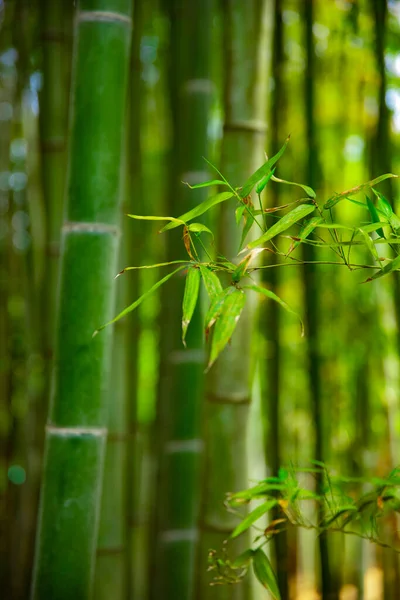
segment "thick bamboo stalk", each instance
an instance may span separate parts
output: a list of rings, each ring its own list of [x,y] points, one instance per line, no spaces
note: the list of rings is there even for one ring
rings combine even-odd
[[[76,16],[72,89],[71,130],[67,184],[67,203],[62,235],[61,266],[59,285],[57,329],[51,403],[46,431],[45,463],[40,505],[32,597],[36,599],[90,598],[97,532],[107,419],[106,393],[110,363],[111,330],[92,338],[94,331],[112,316],[115,265],[119,230],[117,224],[123,125],[125,109],[128,57],[131,25],[129,0],[82,0]]]
[[[325,456],[324,437],[324,422],[322,404],[322,385],[320,368],[319,337],[320,321],[319,314],[320,306],[318,282],[318,268],[311,264],[304,267],[305,307],[308,342],[307,346],[309,381],[309,391],[311,403],[311,410],[315,428],[314,459],[323,461]],[[313,37],[314,9],[314,0],[310,0],[304,4],[305,40],[306,54],[305,91],[305,104],[307,156],[306,177],[308,183],[314,190],[318,187],[320,179],[320,167],[317,151],[317,140],[315,122],[315,54]],[[323,600],[338,598],[339,590],[339,583],[333,575],[329,557],[328,539],[326,533],[322,533],[318,539],[320,559],[320,568],[321,592]],[[304,245],[303,253],[305,261],[315,261],[315,249],[309,245]],[[322,494],[323,480],[319,473],[316,477],[316,494]],[[319,519],[323,516],[319,508]]]
[[[280,333],[281,319],[281,309],[276,302],[266,303],[263,322],[269,351],[266,356],[265,365],[265,387],[263,397],[263,409],[268,426],[268,435],[265,445],[265,456],[266,464],[270,466],[273,476],[277,476],[282,463],[282,447],[281,438],[282,434],[281,417],[281,373],[283,357],[281,351],[281,337]],[[284,48],[282,10],[283,0],[276,0],[275,5],[274,32],[274,42],[272,68],[272,74],[274,81],[271,110],[271,133],[269,144],[272,154],[280,145],[281,141],[285,136],[282,132],[281,124],[283,119],[284,93],[283,88]],[[288,539],[287,532],[283,531],[273,538],[276,573],[282,600],[287,600],[289,592]],[[279,269],[273,268],[263,270],[263,277],[267,286],[276,292],[279,284]],[[278,206],[280,202],[279,186],[274,186],[271,195],[271,206]],[[272,513],[272,519],[281,518],[280,509],[276,508]],[[277,262],[276,256],[268,260]]]
[[[164,500],[159,506],[157,541],[156,586],[152,588],[156,597],[192,599],[195,589],[196,550],[198,539],[198,521],[200,505],[201,431],[201,407],[203,396],[204,366],[203,333],[199,309],[189,327],[186,350],[181,341],[181,312],[184,278],[171,284],[163,297],[163,322],[169,324],[164,333],[162,360],[162,393],[160,399],[160,452],[159,495]],[[198,183],[209,178],[203,157],[208,155],[207,130],[212,89],[210,77],[212,0],[188,2],[175,0],[168,5],[171,25],[171,58],[170,69],[173,142],[171,154],[170,214],[181,214],[205,199],[207,190],[190,191],[182,182]],[[172,258],[186,254],[180,236],[168,236],[167,254]]]
[[[202,495],[200,559],[201,567],[197,598],[218,599],[247,598],[247,587],[244,583],[233,586],[209,586],[210,576],[206,571],[207,554],[210,549],[221,550],[223,544],[237,523],[236,517],[227,512],[224,506],[225,494],[247,487],[246,423],[248,418],[252,378],[254,371],[251,343],[254,312],[250,301],[239,322],[230,344],[222,353],[207,377],[206,407],[204,423],[205,431],[205,456]],[[224,133],[222,151],[222,172],[232,185],[240,186],[262,161],[264,156],[266,101],[266,87],[272,47],[273,3],[268,0],[254,0],[244,3],[237,0],[229,0],[223,3],[224,17],[224,61],[223,70],[225,77],[224,104],[225,112]],[[220,218],[219,249],[230,260],[237,254],[241,231],[237,228],[231,206],[221,210]],[[232,549],[233,553],[249,543],[249,539],[244,535]]]

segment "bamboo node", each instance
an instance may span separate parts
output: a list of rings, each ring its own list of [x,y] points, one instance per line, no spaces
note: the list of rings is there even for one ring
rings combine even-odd
[[[120,13],[109,11],[79,11],[77,17],[78,22],[120,22],[131,25],[133,20],[128,15],[124,15]]]
[[[268,130],[268,126],[265,122],[257,120],[237,120],[224,123],[223,127],[224,131],[249,131],[254,133],[263,134]]]
[[[63,437],[84,436],[86,435],[96,437],[107,437],[107,428],[85,427],[59,427],[55,425],[46,425],[46,433],[57,436]]]

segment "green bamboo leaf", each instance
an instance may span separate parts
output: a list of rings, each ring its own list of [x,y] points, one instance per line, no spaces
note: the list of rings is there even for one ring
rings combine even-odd
[[[134,310],[145,300],[163,284],[167,281],[174,275],[180,271],[186,268],[186,265],[179,267],[154,284],[154,285],[134,302],[123,310],[114,318],[100,327],[93,333],[93,337],[99,333],[103,329],[109,325],[114,323]]]
[[[243,198],[247,197],[251,192],[256,184],[267,174],[276,163],[282,155],[286,148],[290,138],[289,135],[284,144],[280,150],[272,158],[268,160],[256,171],[251,175],[245,183],[240,191],[240,196]]]
[[[281,596],[275,574],[268,558],[264,552],[259,548],[254,551],[253,560],[253,568],[255,576],[259,581],[269,592],[275,600],[281,600]]]
[[[366,200],[368,209],[370,214],[372,223],[376,223],[380,222],[379,216],[377,211],[373,203],[370,198],[366,195]],[[376,230],[378,234],[381,238],[385,238],[382,228],[380,228]]]
[[[248,549],[242,553],[238,556],[234,560],[232,563],[232,567],[237,568],[243,567],[247,567],[251,560],[252,560],[253,554],[254,551],[252,549]]]
[[[373,257],[380,265],[381,263],[377,250],[373,241],[368,234],[363,228],[359,228],[359,230],[363,236],[365,241],[365,243]]]
[[[187,182],[181,182],[186,185],[191,189],[195,189],[213,186],[219,185],[223,185],[225,186],[229,185],[228,183],[222,180],[214,179],[216,180],[212,180],[197,184],[193,185],[191,185]]]
[[[221,290],[216,296],[215,294],[211,300],[211,303],[207,312],[205,319],[205,332],[207,337],[208,333],[210,329],[214,324],[220,315],[226,296],[232,293],[236,288],[231,286]]]
[[[176,218],[167,216],[146,216],[130,214],[126,214],[126,216],[136,220],[162,221],[170,221],[174,223],[175,223],[174,227],[176,227],[180,225],[185,224],[184,221],[182,221]]]
[[[243,214],[246,208],[246,206],[243,202],[241,205],[236,208],[235,213],[235,217],[236,223],[238,226],[243,216]]]
[[[274,499],[264,503],[257,507],[246,516],[243,520],[235,529],[232,533],[230,537],[235,538],[248,529],[266,513],[270,510],[277,505],[278,501]]]
[[[215,298],[223,291],[221,283],[217,275],[212,271],[208,268],[202,265],[199,265],[201,276],[206,289],[208,295],[211,301]]]
[[[295,316],[299,319],[301,327],[301,336],[304,337],[304,325],[301,318],[289,305],[273,292],[264,287],[255,285],[247,285],[243,286],[243,289],[250,289],[258,293],[260,293],[269,298],[273,300],[279,304],[288,312]]]
[[[191,223],[191,224],[187,226],[187,229],[195,233],[199,233],[204,232],[209,233],[214,239],[214,235],[212,231],[206,226],[201,223]]]
[[[253,219],[248,215],[246,215],[246,218],[243,226],[241,238],[239,248],[239,253],[247,236],[251,228],[254,223]]]
[[[387,219],[393,230],[396,232],[400,229],[400,220],[393,210],[391,205],[387,199],[379,192],[372,188],[372,190],[377,197],[378,198],[377,202],[378,208],[384,215]]]
[[[317,198],[316,197],[316,194],[314,190],[310,187],[306,185],[297,183],[296,182],[292,182],[278,178],[274,176],[272,176],[272,181],[279,183],[296,186],[299,187],[304,190],[309,197],[313,199]]]
[[[184,293],[183,302],[182,331],[182,342],[186,348],[186,341],[185,341],[187,330],[193,315],[196,306],[199,293],[200,281],[201,278],[200,271],[197,267],[190,267],[187,274]]]
[[[299,233],[297,237],[298,239],[294,241],[288,251],[287,256],[301,243],[308,237],[317,226],[317,225],[323,221],[323,217],[313,217],[305,222],[301,228]]]
[[[247,245],[247,249],[255,248],[255,247],[268,241],[289,228],[298,221],[306,216],[315,210],[315,205],[311,204],[303,204],[296,207],[291,211],[285,215],[264,233],[261,237]]]
[[[206,212],[211,208],[216,205],[229,199],[234,196],[234,192],[223,192],[213,196],[200,204],[193,209],[185,213],[175,220],[176,222],[172,222],[165,226],[160,230],[160,233],[174,228],[193,219],[200,216]]]
[[[150,265],[142,265],[138,266],[126,267],[118,273],[115,277],[116,278],[123,274],[127,271],[134,270],[151,269],[160,267],[167,266],[174,264],[188,264],[188,260],[174,260],[176,261],[171,261],[167,262],[154,264]]]
[[[245,274],[246,274],[247,268],[252,260],[261,252],[265,250],[264,248],[257,248],[250,251],[239,263],[235,269],[232,274],[232,282],[236,284],[240,281]]]
[[[246,301],[246,297],[243,291],[235,288],[232,292],[225,297],[220,314],[215,324],[211,347],[208,369],[212,366],[217,358],[229,341],[234,331]]]
[[[400,269],[400,255],[399,255],[379,271],[363,282],[365,283],[377,279],[386,275],[390,273]]]
[[[273,177],[275,171],[275,167],[261,179],[258,183],[256,187],[256,195],[260,195],[268,183]]]
[[[336,204],[347,196],[351,196],[356,194],[365,189],[370,188],[389,178],[397,177],[398,176],[393,174],[389,173],[380,176],[368,182],[361,184],[343,192],[334,194],[324,205],[324,209],[329,209],[333,208]]]

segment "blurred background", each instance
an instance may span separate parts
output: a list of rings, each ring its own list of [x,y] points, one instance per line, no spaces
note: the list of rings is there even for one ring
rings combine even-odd
[[[292,261],[290,267],[263,269],[261,280],[305,318],[306,334],[302,339],[296,319],[265,298],[250,310],[236,340],[209,374],[204,375],[204,337],[199,314],[189,328],[187,351],[181,342],[182,279],[175,278],[114,327],[111,380],[108,390],[109,427],[94,581],[95,599],[227,599],[267,598],[269,593],[253,580],[222,586],[208,586],[207,551],[220,549],[239,519],[224,507],[225,494],[242,489],[288,465],[306,465],[316,458],[338,474],[364,477],[383,476],[398,464],[400,449],[400,281],[396,275],[364,286],[365,273],[327,264],[303,266]],[[190,190],[180,182],[195,183],[216,177],[203,157],[212,161],[234,185],[241,185],[253,171],[280,148],[289,133],[292,137],[275,175],[314,187],[319,204],[341,191],[388,172],[399,173],[400,93],[400,1],[390,0],[135,0],[124,135],[123,186],[121,197],[121,244],[117,270],[186,257],[180,234],[157,235],[158,223],[132,221],[125,213],[177,216],[207,198],[208,189]],[[11,600],[29,597],[53,346],[60,233],[67,163],[69,98],[76,3],[71,0],[0,0],[0,596]],[[398,599],[400,565],[398,553],[337,532],[324,536],[290,525],[269,550],[283,598]],[[116,311],[125,307],[167,273],[162,267],[126,273],[115,281]],[[240,239],[222,209],[214,208],[208,220],[219,232],[218,242],[228,255]],[[274,186],[265,193],[265,205],[273,208],[301,197],[292,186]],[[379,188],[395,207],[398,202],[398,182],[393,178]],[[357,207],[343,203],[341,218],[350,223],[359,216]],[[391,545],[396,546],[398,524],[394,518],[385,525]],[[311,263],[317,259],[314,246],[294,254]],[[317,258],[328,263],[336,257],[324,249]]]

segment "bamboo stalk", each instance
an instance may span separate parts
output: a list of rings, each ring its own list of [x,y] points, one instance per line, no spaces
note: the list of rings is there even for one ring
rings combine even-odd
[[[308,341],[307,347],[309,380],[309,391],[311,403],[311,410],[315,428],[314,459],[324,461],[325,456],[324,437],[324,421],[322,403],[322,385],[320,367],[319,338],[320,321],[319,314],[320,306],[318,280],[318,268],[314,265],[308,265],[304,268],[305,306]],[[314,0],[310,0],[304,4],[305,40],[306,54],[305,91],[305,104],[307,155],[306,178],[309,185],[314,189],[318,187],[321,176],[321,169],[318,158],[316,129],[315,124],[315,54],[312,29],[314,21]],[[323,532],[318,539],[320,559],[320,570],[321,592],[323,600],[338,598],[339,590],[339,583],[334,576],[330,562],[327,534]],[[315,261],[315,249],[310,245],[304,245],[303,254],[305,261]],[[324,482],[320,473],[316,475],[316,494],[322,494]],[[319,508],[318,519],[322,518],[321,508]]]
[[[188,331],[187,342],[188,349],[184,350],[181,339],[181,312],[184,278],[171,284],[163,299],[163,322],[169,325],[164,331],[161,385],[164,389],[160,397],[160,451],[159,496],[164,500],[159,505],[157,543],[156,585],[152,589],[156,597],[192,599],[195,591],[196,550],[198,539],[198,521],[200,505],[201,431],[201,406],[203,397],[204,363],[203,336],[200,309],[196,310]],[[171,58],[170,69],[173,140],[171,152],[170,213],[175,215],[186,211],[204,200],[207,194],[207,190],[190,191],[181,181],[196,183],[209,179],[203,157],[208,155],[207,130],[211,96],[213,88],[210,78],[212,1],[208,0],[188,3],[181,0],[175,0],[168,5],[171,27]],[[168,236],[167,254],[172,258],[185,252],[180,236]]]
[[[281,415],[281,375],[282,363],[280,326],[281,322],[281,309],[277,303],[271,302],[266,305],[263,317],[263,323],[269,349],[264,365],[266,382],[263,392],[263,409],[268,426],[268,437],[265,441],[265,463],[270,466],[273,476],[278,476],[279,469],[282,465],[282,449],[281,438],[282,434]],[[283,85],[284,49],[282,10],[282,0],[276,0],[275,7],[274,30],[274,42],[272,68],[272,74],[274,81],[271,110],[271,128],[270,145],[272,154],[279,147],[282,135],[280,138],[284,95]],[[276,573],[282,600],[288,600],[289,590],[289,577],[296,574],[289,573],[288,554],[288,533],[283,531],[273,539]],[[264,269],[263,273],[265,282],[269,288],[276,292],[279,285],[279,269]],[[275,186],[271,192],[271,206],[278,206],[280,202],[279,186]],[[275,508],[272,512],[272,519],[277,519],[281,517],[280,508]],[[273,255],[270,260],[277,262],[277,258]]]
[[[67,182],[67,203],[62,235],[61,268],[59,283],[57,334],[51,404],[46,432],[45,463],[40,505],[32,597],[36,599],[90,598],[97,533],[107,420],[106,393],[110,363],[111,331],[106,331],[92,339],[93,332],[113,315],[113,281],[119,229],[117,225],[123,121],[126,96],[127,72],[131,22],[129,0],[82,0],[76,16],[72,88],[71,133]]]
[[[216,599],[229,598],[241,599],[247,597],[247,585],[242,583],[234,586],[209,586],[210,578],[206,571],[207,554],[210,549],[220,551],[223,544],[237,523],[236,517],[226,511],[224,504],[225,493],[245,488],[248,484],[247,470],[246,431],[254,370],[251,345],[254,307],[249,304],[242,315],[230,344],[222,353],[208,375],[204,421],[205,455],[202,495],[199,587],[198,598]],[[272,45],[273,3],[265,0],[255,0],[245,3],[235,0],[228,0],[223,4],[224,18],[224,61],[223,70],[225,77],[224,101],[225,117],[222,151],[222,173],[235,186],[241,185],[256,168],[264,156],[267,75],[270,63]],[[219,249],[230,261],[237,253],[241,234],[232,215],[232,208],[221,209]],[[249,540],[246,535],[242,535],[231,554],[248,545]]]

